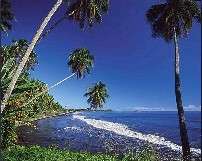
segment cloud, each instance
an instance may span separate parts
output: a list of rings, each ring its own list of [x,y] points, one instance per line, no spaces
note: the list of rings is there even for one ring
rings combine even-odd
[[[152,107],[140,106],[136,106],[138,107],[133,107],[117,108],[114,110],[119,111],[125,110],[123,111],[177,111],[177,110],[176,106],[171,108],[172,107]],[[187,106],[184,106],[184,110],[187,111],[201,111],[201,106],[191,105],[191,104]]]
[[[138,106],[136,107],[128,107],[116,109],[117,110],[121,109],[119,110],[132,111],[165,111],[166,109],[167,108],[157,107],[154,108],[150,107],[142,106]]]
[[[191,105],[192,104],[189,105],[184,107],[185,111],[201,111],[201,106]]]

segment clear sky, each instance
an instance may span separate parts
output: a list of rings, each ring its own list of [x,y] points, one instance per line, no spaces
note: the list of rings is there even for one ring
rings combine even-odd
[[[173,64],[174,47],[172,43],[168,44],[161,39],[155,39],[151,37],[151,29],[145,18],[145,12],[151,5],[159,2],[159,0],[142,1],[138,0],[111,0],[110,5],[109,12],[103,16],[103,20],[102,24],[93,26],[93,28],[82,31],[79,27],[79,25],[68,20],[65,21],[43,40],[35,49],[37,51],[39,64],[32,73],[32,77],[42,80],[50,86],[70,74],[67,64],[67,58],[71,51],[77,48],[87,47],[95,57],[95,65],[92,73],[82,80],[71,79],[51,91],[55,99],[64,106],[75,107],[88,107],[86,100],[83,95],[88,87],[99,80],[103,81],[108,87],[110,97],[105,106],[109,108],[121,110],[129,110],[139,108],[147,108],[151,109],[158,108],[163,108],[167,110],[175,109],[174,81]],[[190,109],[192,108],[199,109],[201,102],[201,24],[194,24],[193,28],[188,37],[180,40],[181,68],[182,90],[184,105]],[[19,1],[13,0],[12,3],[16,21],[14,23],[13,29],[9,34],[9,36],[4,38],[5,43],[9,43],[13,39],[25,38],[30,41],[42,21],[56,0],[21,0]],[[63,15],[65,6],[63,5],[54,16],[50,24]]]

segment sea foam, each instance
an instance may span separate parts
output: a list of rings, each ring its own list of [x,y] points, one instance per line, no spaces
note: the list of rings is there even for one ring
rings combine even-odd
[[[148,142],[152,144],[154,144],[164,146],[169,148],[175,151],[182,151],[182,147],[172,142],[167,140],[163,137],[151,134],[145,134],[131,130],[127,127],[129,126],[123,124],[106,121],[93,119],[87,118],[85,116],[79,115],[75,115],[71,116],[75,119],[78,119],[85,122],[89,125],[93,126],[93,127],[105,130],[111,131],[119,135],[120,135],[137,139]],[[201,149],[191,148],[191,151],[195,153],[201,154]]]

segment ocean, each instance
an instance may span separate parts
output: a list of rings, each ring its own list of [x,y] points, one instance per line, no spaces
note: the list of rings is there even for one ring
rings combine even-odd
[[[111,111],[113,112],[85,112],[69,114],[64,115],[40,120],[36,122],[37,129],[21,128],[19,142],[25,144],[38,144],[44,146],[56,146],[60,148],[76,151],[103,152],[121,154],[151,146],[161,152],[161,155],[179,155],[181,151],[179,130],[177,112],[122,112],[124,111],[117,112]],[[201,147],[201,112],[186,112],[186,120],[192,152],[200,155]]]

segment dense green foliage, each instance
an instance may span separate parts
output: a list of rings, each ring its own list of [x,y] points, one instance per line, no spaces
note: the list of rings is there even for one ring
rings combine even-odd
[[[27,84],[32,84],[34,88],[28,89],[31,91],[28,91],[12,96],[8,102],[7,107],[4,111],[3,114],[3,120],[2,124],[3,134],[3,141],[2,146],[5,147],[15,142],[17,138],[15,130],[16,130],[16,126],[20,125],[21,124],[25,124],[29,125],[31,121],[32,121],[36,119],[54,115],[65,112],[66,110],[62,108],[62,107],[59,103],[55,102],[53,96],[52,96],[47,93],[44,94],[39,97],[34,101],[28,105],[21,107],[24,103],[35,95],[45,87],[44,83],[40,82],[41,81],[35,80],[27,79]],[[23,85],[26,86],[26,84]]]
[[[105,84],[100,81],[97,83],[92,87],[88,88],[87,94],[86,92],[84,95],[86,97],[88,97],[87,101],[90,105],[91,109],[95,109],[102,108],[104,103],[106,102],[106,98],[108,98],[109,97],[107,89]]]
[[[23,124],[29,124],[29,121],[38,118],[46,116],[51,115],[57,114],[65,111],[59,103],[55,102],[53,97],[46,92],[31,103],[25,106],[23,106],[28,100],[32,98],[37,94],[47,88],[46,84],[38,80],[31,79],[29,72],[34,68],[37,63],[36,53],[32,52],[27,63],[26,64],[22,74],[21,74],[13,91],[11,98],[9,99],[5,109],[2,114],[2,129],[3,141],[1,145],[2,147],[6,147],[12,143],[15,143],[17,137],[15,131],[16,125]],[[10,45],[2,47],[4,61],[3,59],[3,67],[1,71],[2,77],[2,86],[3,92],[6,90],[11,80],[12,76],[24,54],[28,46],[28,42],[25,40],[18,40],[20,41],[15,41]]]
[[[158,158],[152,150],[147,150],[133,154],[129,154],[122,157],[115,156],[103,154],[93,154],[85,152],[74,152],[56,149],[57,148],[44,148],[37,146],[28,147],[20,146],[14,146],[9,148],[3,152],[3,156],[5,161],[48,161],[98,161],[155,161],[159,160],[156,158]]]
[[[12,45],[2,46],[3,62],[3,66],[1,70],[2,85],[3,93],[4,93],[7,88],[16,69],[25,52],[28,47],[28,43],[26,40],[22,39],[18,41],[13,41]],[[30,70],[33,70],[35,66],[37,63],[37,57],[35,52],[32,52],[30,55],[28,62],[25,64],[25,68],[16,86],[16,88],[19,84],[20,81],[21,83],[24,79],[24,75],[28,75]],[[16,94],[17,90],[13,93]],[[20,92],[22,92],[21,90]]]
[[[17,137],[15,132],[16,128],[16,125],[26,124],[30,124],[30,120],[31,121],[47,116],[51,116],[66,112],[59,103],[55,102],[53,97],[50,95],[48,93],[46,84],[38,80],[32,79],[30,75],[30,71],[33,70],[37,63],[37,57],[35,52],[33,51],[30,56],[21,75],[20,76],[13,91],[11,96],[6,105],[6,107],[2,114],[2,127],[3,141],[1,145],[2,147],[6,147],[11,144],[15,142]],[[5,92],[12,78],[13,74],[17,68],[25,52],[28,47],[28,42],[25,40],[18,40],[20,41],[15,41],[10,45],[2,47],[3,55],[3,67],[1,71],[2,77],[2,86],[3,92]],[[69,58],[68,64],[73,73],[77,74],[77,78],[83,78],[86,73],[89,73],[93,65],[94,58],[87,49],[81,48],[73,51]],[[27,102],[39,94],[39,93],[43,93],[38,97],[31,102],[27,104]]]

